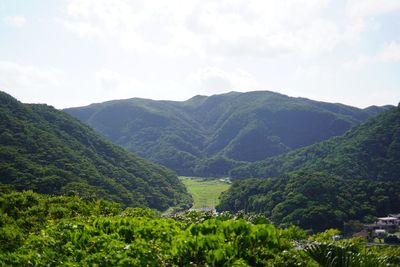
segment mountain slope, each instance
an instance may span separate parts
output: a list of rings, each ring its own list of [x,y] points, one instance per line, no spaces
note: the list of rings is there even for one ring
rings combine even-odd
[[[292,151],[282,155],[262,161],[239,167],[231,171],[232,177],[238,179],[252,177],[265,177],[276,176],[293,171],[304,170],[310,170],[323,171],[345,177],[362,179],[399,181],[400,175],[400,108],[393,108],[375,117],[372,117],[362,124],[351,129],[342,136],[329,139],[329,140],[300,149]]]
[[[155,161],[173,169],[180,174],[212,176],[229,174],[230,166],[243,164],[239,161],[250,162],[257,161],[342,134],[351,127],[363,121],[370,116],[386,109],[386,107],[376,107],[364,110],[348,106],[314,101],[302,98],[295,98],[267,91],[258,91],[245,93],[233,92],[221,95],[205,96],[196,96],[184,102],[166,101],[158,101],[134,98],[126,100],[118,100],[76,108],[66,109],[65,111],[91,126],[110,140],[148,159]]]
[[[142,159],[110,143],[100,136],[87,126],[65,113],[45,105],[34,105],[22,104],[7,94],[0,92],[0,183],[8,184],[19,190],[31,189],[39,193],[52,194],[77,194],[88,198],[102,197],[134,206],[146,206],[162,210],[178,204],[187,204],[191,201],[184,187],[173,172],[165,168]]]
[[[294,223],[304,228],[311,228],[315,230],[322,230],[333,227],[341,228],[344,222],[351,220],[359,220],[370,223],[374,216],[386,216],[391,213],[398,213],[400,209],[400,108],[393,108],[375,117],[372,117],[362,124],[353,128],[341,137],[337,137],[263,161],[251,164],[232,170],[232,177],[237,179],[253,177],[265,179],[248,179],[240,180],[233,184],[230,189],[223,194],[218,209],[234,211],[243,210],[263,213],[277,223],[289,224]]]
[[[364,222],[373,222],[375,217],[382,217],[392,213],[398,213],[400,209],[400,181],[381,181],[345,178],[323,172],[303,171],[266,179],[247,179],[234,182],[228,190],[222,193],[217,210],[222,211],[237,211],[256,212],[266,215],[276,224],[290,225],[295,224],[304,229],[310,229],[317,231],[333,228],[343,229],[345,223],[355,219]]]

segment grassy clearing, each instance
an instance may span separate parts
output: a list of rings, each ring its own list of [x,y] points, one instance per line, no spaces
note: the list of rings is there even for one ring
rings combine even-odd
[[[193,208],[214,207],[220,202],[218,198],[222,192],[226,190],[230,187],[229,180],[225,178],[226,179],[209,179],[194,177],[185,177],[180,177],[181,180],[187,188],[188,192],[193,196],[194,203]]]

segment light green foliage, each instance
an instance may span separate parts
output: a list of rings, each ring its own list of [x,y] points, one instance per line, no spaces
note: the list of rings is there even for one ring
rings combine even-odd
[[[188,192],[192,195],[193,199],[193,204],[192,208],[215,207],[219,202],[219,198],[220,194],[228,189],[230,185],[226,179],[211,179],[191,177],[187,177],[181,176],[180,179],[187,188]]]
[[[280,247],[276,230],[272,225],[253,225],[243,220],[235,220],[221,221],[217,219],[211,219],[199,224],[193,224],[180,236],[175,240],[173,254],[178,265],[183,266],[193,264],[196,266],[203,266],[207,263],[213,266],[229,266],[236,262],[237,259],[241,259],[251,266],[264,266],[270,261],[274,260],[274,254],[279,253]]]
[[[228,213],[219,215],[197,212],[182,213],[172,218],[158,216],[154,211],[136,208],[121,209],[120,205],[106,201],[94,201],[84,200],[78,197],[52,197],[29,192],[6,194],[0,197],[0,262],[2,266],[283,266],[317,266],[322,257],[331,260],[327,249],[321,249],[315,246],[304,250],[299,244],[305,240],[304,232],[298,228],[293,226],[287,229],[278,229],[265,221],[261,222],[259,217]],[[363,255],[354,254],[358,260],[380,263],[382,259],[387,263],[395,264],[400,253],[400,248],[367,248],[357,241],[344,243],[338,243],[330,246],[351,248],[352,253],[366,251]],[[370,265],[353,265],[357,266],[372,266]],[[252,224],[251,220],[258,222]]]
[[[305,246],[305,252],[314,260],[320,264],[320,266],[339,267],[368,267],[399,266],[400,262],[400,247],[380,246],[367,246],[367,241],[364,239],[359,237],[347,239],[341,239],[337,241],[332,241],[332,236],[335,235],[340,234],[340,231],[336,229],[329,229],[323,232],[315,234],[307,239],[312,242]]]
[[[319,242],[331,242],[333,237],[333,236],[342,234],[341,233],[341,231],[337,229],[327,229],[327,230],[315,234],[310,237],[309,240]]]
[[[270,221],[266,217],[261,214],[247,213],[240,212],[236,213],[226,212],[218,213],[218,215],[211,211],[205,211],[189,210],[189,211],[177,213],[171,217],[175,220],[183,223],[186,228],[193,224],[197,224],[216,217],[221,221],[234,220],[239,220],[241,219],[255,225],[260,224],[270,224]]]
[[[391,259],[383,255],[377,255],[368,250],[364,247],[361,251],[355,247],[350,245],[344,246],[328,243],[329,244],[320,243],[322,244],[315,243],[306,247],[306,253],[321,266],[332,267],[371,267],[398,266],[399,259]]]
[[[280,229],[279,234],[280,236],[285,238],[286,239],[294,241],[305,240],[306,240],[307,236],[307,233],[302,229],[297,226],[293,225],[290,226],[286,228]]]

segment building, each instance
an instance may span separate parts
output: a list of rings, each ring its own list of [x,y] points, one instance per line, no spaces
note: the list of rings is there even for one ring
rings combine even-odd
[[[397,230],[400,224],[400,220],[398,218],[394,217],[379,217],[376,223],[379,228],[379,229],[383,229],[387,231],[392,232]]]
[[[398,214],[390,214],[387,216],[392,217],[393,217],[400,221],[400,213]],[[400,225],[399,222],[398,225]]]

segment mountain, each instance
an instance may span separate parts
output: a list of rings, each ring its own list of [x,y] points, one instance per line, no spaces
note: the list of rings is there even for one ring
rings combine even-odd
[[[265,179],[246,179],[234,182],[230,188],[221,194],[220,203],[217,207],[217,211],[231,211],[236,212],[241,210],[262,214],[270,218],[275,224],[286,225],[295,224],[304,229],[311,229],[315,231],[321,231],[331,228],[342,229],[355,220],[367,223],[374,222],[376,217],[383,217],[400,211],[400,181],[382,181],[344,178],[324,172],[300,171]]]
[[[237,179],[253,177],[262,179],[246,179],[235,182],[230,189],[221,196],[221,202],[217,209],[234,211],[243,210],[262,213],[270,217],[275,223],[290,224],[297,224],[304,228],[310,228],[318,231],[333,227],[342,228],[345,221],[356,220],[371,222],[374,216],[386,216],[391,213],[398,213],[400,209],[400,108],[393,108],[372,118],[346,132],[343,136],[337,137],[269,159],[237,168],[232,170],[232,177]]]
[[[31,190],[41,193],[53,195],[64,194],[68,195],[73,194],[88,198],[104,198],[120,202],[130,206],[144,206],[164,210],[169,207],[177,205],[189,205],[191,200],[184,186],[173,172],[163,167],[140,158],[133,154],[107,141],[93,130],[87,126],[66,113],[45,105],[35,105],[23,104],[6,94],[0,91],[0,184],[8,185],[17,190]]]
[[[289,172],[303,170],[309,170],[324,171],[333,174],[354,179],[384,180],[399,181],[400,175],[400,108],[393,108],[375,117],[372,117],[360,125],[356,126],[340,137],[335,137],[325,141],[303,148],[299,149],[262,161],[246,165],[236,168],[231,171],[231,176],[235,179],[254,177],[255,178],[261,178],[281,175]]]
[[[295,98],[280,94],[266,91],[257,91],[244,93],[232,92],[225,94],[208,96],[196,96],[186,101],[157,101],[137,98],[111,101],[78,108],[71,108],[64,111],[88,124],[114,143],[122,146],[146,158],[164,165],[183,175],[218,176],[228,174],[231,168],[242,165],[246,162],[254,162],[342,134],[353,126],[388,108],[386,107],[371,107],[364,110],[340,104],[325,103],[302,98]]]

